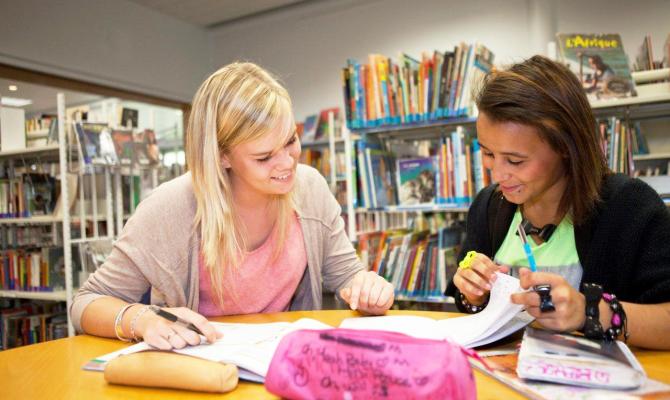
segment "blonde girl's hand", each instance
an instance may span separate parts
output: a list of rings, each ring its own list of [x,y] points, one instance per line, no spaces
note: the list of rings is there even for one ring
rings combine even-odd
[[[523,293],[516,293],[511,296],[512,303],[525,305],[527,312],[537,320],[543,326],[554,331],[572,331],[582,327],[585,319],[585,299],[584,295],[571,286],[563,277],[557,274],[542,272],[532,272],[526,268],[521,268],[519,272],[520,284],[523,289],[528,289],[541,284],[547,284],[551,286],[550,294],[556,311],[540,312],[540,296],[536,292],[531,290]]]
[[[136,322],[136,335],[143,338],[146,343],[161,350],[167,350],[184,348],[189,345],[198,345],[202,342],[199,334],[185,327],[167,320],[157,315],[150,310],[143,313]],[[204,335],[207,341],[211,343],[222,337],[222,333],[217,331],[211,323],[203,316],[185,307],[177,307],[175,308],[162,308],[166,311],[173,314],[186,321],[193,323]]]
[[[340,290],[340,295],[349,305],[352,310],[358,310],[364,313],[375,315],[383,314],[392,306],[394,299],[394,290],[393,285],[373,271],[358,271],[347,287]]]
[[[496,279],[496,272],[508,273],[509,268],[495,263],[488,257],[482,253],[469,252],[468,255],[473,254],[468,266],[463,266],[459,267],[453,279],[455,285],[471,304],[476,305],[480,305],[484,303],[491,289],[493,283]]]

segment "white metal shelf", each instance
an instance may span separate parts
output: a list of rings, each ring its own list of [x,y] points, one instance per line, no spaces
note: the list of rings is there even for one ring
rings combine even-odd
[[[591,108],[598,110],[610,108],[648,104],[655,103],[670,102],[670,93],[661,93],[657,94],[650,94],[643,96],[638,96],[625,98],[591,101]]]
[[[300,142],[302,148],[321,147],[326,147],[330,145],[330,140],[327,138],[323,139],[321,139],[314,141],[312,141]],[[344,139],[342,138],[334,138],[333,142],[337,145],[343,145],[344,143]]]
[[[47,224],[63,222],[63,217],[51,215],[41,215],[22,218],[0,218],[0,225],[28,225]],[[80,222],[81,218],[78,216],[70,216],[70,222]],[[105,215],[100,214],[96,219],[99,222],[107,222],[105,219]],[[87,221],[91,221],[94,219],[93,215],[89,214],[83,218]],[[129,218],[130,214],[124,214],[125,219]]]
[[[633,155],[633,160],[635,161],[650,160],[655,160],[670,159],[670,153],[648,153],[650,154],[645,154]]]
[[[36,216],[21,218],[0,218],[0,225],[17,224],[21,225],[42,224],[48,224],[62,222],[63,218],[59,216],[47,215],[39,215],[41,216]]]
[[[11,298],[29,299],[36,300],[61,301],[67,301],[67,294],[66,290],[52,291],[29,291],[7,290],[0,290],[0,297]]]
[[[38,157],[38,156],[47,154],[56,156],[59,150],[59,144],[55,144],[47,146],[39,147],[32,147],[28,148],[5,151],[0,151],[0,158],[24,157],[27,158]]]

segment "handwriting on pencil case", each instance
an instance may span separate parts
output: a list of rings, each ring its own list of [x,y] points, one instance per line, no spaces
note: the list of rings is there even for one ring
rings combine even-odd
[[[420,339],[397,333],[369,330],[333,329],[329,330],[300,330],[289,334],[282,339],[273,357],[265,382],[266,388],[272,393],[291,399],[321,398],[376,399],[418,398],[425,399],[476,399],[475,383],[467,357],[469,351],[448,341]]]

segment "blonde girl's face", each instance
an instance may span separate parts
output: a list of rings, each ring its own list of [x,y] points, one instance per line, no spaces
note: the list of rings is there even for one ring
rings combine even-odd
[[[233,190],[243,192],[249,195],[281,195],[289,193],[295,184],[295,174],[301,151],[300,143],[296,131],[287,140],[281,132],[279,127],[260,138],[240,144],[232,148],[228,155],[223,156],[223,164],[230,174]]]
[[[508,201],[515,204],[526,204],[541,203],[553,199],[560,199],[566,186],[567,179],[561,156],[551,148],[549,144],[542,140],[536,128],[526,125],[510,122],[494,122],[483,113],[480,113],[477,122],[477,134],[482,150],[483,166],[491,171],[492,179],[499,184],[499,189]]]

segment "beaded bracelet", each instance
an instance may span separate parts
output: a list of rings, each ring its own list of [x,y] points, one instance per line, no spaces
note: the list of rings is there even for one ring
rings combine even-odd
[[[132,339],[123,336],[122,320],[125,313],[129,308],[137,304],[138,303],[132,303],[126,305],[117,313],[114,324],[114,328],[116,336],[119,340],[126,342],[131,342]]]
[[[135,326],[136,328],[136,323],[140,316],[150,309],[150,306],[146,305],[142,307],[142,309],[138,311],[131,321],[130,325],[131,337],[133,341],[139,342],[140,340],[136,335]]]
[[[604,331],[604,338],[610,341],[614,341],[623,333],[624,342],[627,341],[629,334],[627,327],[627,320],[625,312],[621,304],[614,294],[602,293],[602,299],[609,305],[612,315],[610,327]]]
[[[489,297],[488,295],[484,303],[478,306],[470,303],[462,292],[459,292],[458,298],[459,300],[461,310],[471,314],[479,313],[481,311],[486,307],[489,301]]]
[[[627,320],[625,312],[621,304],[618,300],[615,295],[603,292],[602,286],[597,284],[583,284],[583,290],[586,301],[586,309],[585,311],[586,317],[583,329],[584,334],[587,338],[599,340],[614,341],[623,333],[624,341],[627,341],[629,334],[627,328]],[[599,303],[601,299],[607,303],[612,313],[610,327],[604,330],[599,320]]]

